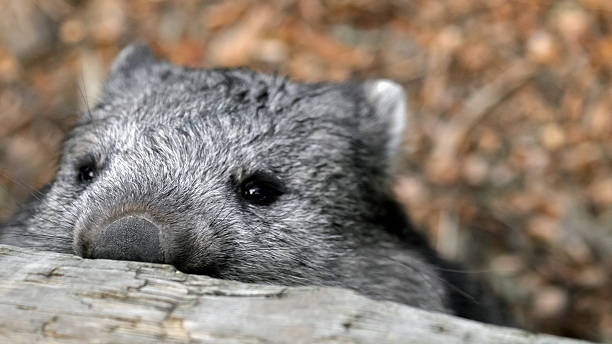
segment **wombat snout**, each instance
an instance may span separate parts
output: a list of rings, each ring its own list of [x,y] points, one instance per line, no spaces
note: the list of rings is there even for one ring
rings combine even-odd
[[[158,263],[164,263],[164,255],[160,243],[160,228],[156,225],[143,217],[132,215],[128,215],[116,219],[100,231],[93,243],[92,258],[140,261]]]

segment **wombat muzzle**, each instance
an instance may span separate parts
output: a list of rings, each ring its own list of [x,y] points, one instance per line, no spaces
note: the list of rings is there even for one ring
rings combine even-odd
[[[93,257],[89,258],[141,261],[145,262],[164,263],[164,257],[160,242],[160,230],[158,226],[146,219],[138,216],[129,215],[116,219],[100,232],[95,241],[93,247]]]

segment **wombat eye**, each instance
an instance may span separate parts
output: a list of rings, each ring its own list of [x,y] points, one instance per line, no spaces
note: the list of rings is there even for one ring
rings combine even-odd
[[[239,191],[243,199],[253,204],[260,205],[269,205],[275,201],[285,192],[284,187],[274,176],[262,173],[256,173],[241,183]]]
[[[97,173],[97,169],[94,161],[88,161],[79,165],[78,170],[78,174],[77,178],[80,183],[88,183],[90,182],[96,177]]]

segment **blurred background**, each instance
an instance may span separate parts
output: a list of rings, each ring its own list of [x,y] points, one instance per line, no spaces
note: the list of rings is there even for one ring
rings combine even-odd
[[[428,233],[434,246],[447,257],[464,262],[468,273],[485,277],[508,301],[523,324],[529,330],[612,343],[612,3],[608,0],[406,0],[402,1],[342,0],[214,1],[0,0],[0,219],[8,217],[31,192],[53,178],[62,138],[87,103],[93,105],[112,60],[123,46],[139,38],[149,40],[157,52],[176,63],[199,67],[245,65],[264,71],[290,75],[293,79],[311,81],[385,77],[403,84],[413,108],[394,190],[418,226]]]

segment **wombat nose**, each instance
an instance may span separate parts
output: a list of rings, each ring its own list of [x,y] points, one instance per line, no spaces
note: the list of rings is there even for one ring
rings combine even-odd
[[[102,230],[95,241],[93,247],[93,258],[138,261],[160,263],[164,262],[162,250],[160,244],[160,229],[154,224],[146,219],[136,216],[126,216],[115,220]]]

